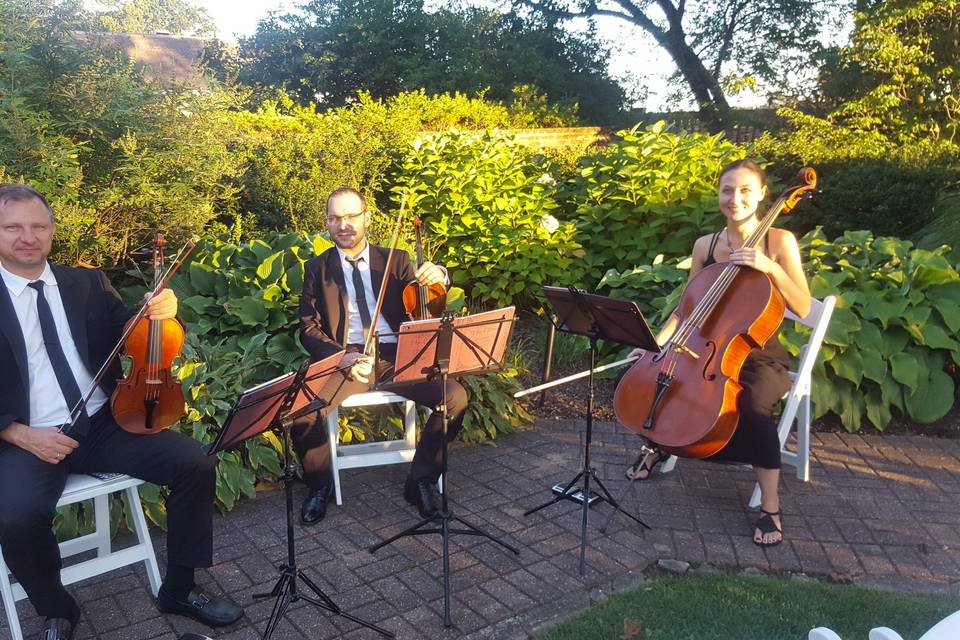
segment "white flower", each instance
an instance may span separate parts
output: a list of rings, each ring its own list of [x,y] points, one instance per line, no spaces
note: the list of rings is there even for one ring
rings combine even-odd
[[[554,178],[548,173],[544,173],[537,181],[539,183],[551,187],[555,186],[556,182]]]
[[[558,220],[553,216],[549,214],[546,214],[541,217],[540,222],[540,226],[549,234],[553,234],[559,228],[560,224]]]
[[[189,110],[185,108],[180,110],[181,115],[185,117],[189,117],[193,115],[193,113]]]

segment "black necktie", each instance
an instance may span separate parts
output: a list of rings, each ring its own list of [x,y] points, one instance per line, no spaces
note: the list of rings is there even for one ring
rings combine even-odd
[[[35,281],[27,284],[37,292],[37,308],[44,344],[59,385],[64,396],[69,412],[82,400],[81,392],[67,360],[57,333],[56,325],[49,305],[43,293],[44,281]],[[86,435],[89,423],[88,418],[84,410],[78,418],[74,426],[76,432],[80,435]]]
[[[362,277],[359,268],[359,264],[363,261],[363,257],[358,257],[355,259],[351,258],[347,258],[351,265],[352,269],[352,280],[364,334],[365,339],[372,323],[370,312],[367,303]]]

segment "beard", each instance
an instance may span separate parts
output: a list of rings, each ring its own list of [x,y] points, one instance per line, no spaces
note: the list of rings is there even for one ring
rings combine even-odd
[[[346,250],[353,249],[362,245],[365,235],[362,233],[353,233],[353,234],[342,236],[338,234],[332,237],[333,242],[340,248]]]

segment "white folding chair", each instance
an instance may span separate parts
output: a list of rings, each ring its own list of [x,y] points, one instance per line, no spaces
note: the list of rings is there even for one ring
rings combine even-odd
[[[416,404],[404,397],[384,391],[373,391],[351,395],[339,406],[343,408],[366,407],[400,402],[405,403],[404,412],[404,439],[344,445],[339,445],[339,415],[337,409],[327,416],[328,435],[331,451],[331,460],[337,506],[342,504],[340,470],[344,469],[402,463],[412,461],[416,447]]]
[[[57,507],[93,499],[95,532],[60,543],[60,553],[63,558],[96,549],[96,557],[62,568],[61,577],[63,584],[68,585],[127,565],[144,562],[151,590],[155,596],[161,584],[159,569],[137,489],[142,480],[119,474],[107,475],[102,479],[82,474],[71,474],[68,478]],[[136,544],[118,551],[112,551],[109,506],[109,494],[123,490],[127,497],[133,526],[138,540]],[[27,597],[19,583],[12,582],[7,566],[0,551],[0,594],[11,634],[12,640],[24,640],[15,603]]]
[[[836,296],[830,295],[821,300],[812,299],[810,312],[803,318],[799,318],[788,309],[785,314],[785,319],[797,321],[811,328],[810,339],[801,349],[797,371],[789,374],[793,382],[790,389],[784,397],[785,403],[778,425],[782,462],[795,467],[797,478],[804,482],[809,482],[810,449],[809,442],[811,415],[812,371],[824,339],[836,302]],[[661,473],[671,472],[677,461],[677,456],[671,456],[661,467]],[[758,484],[754,489],[749,505],[754,508],[760,506],[760,489]],[[786,448],[786,441],[796,424],[796,448],[792,450]]]
[[[960,611],[957,611],[937,623],[922,635],[918,640],[955,640],[960,637]],[[887,627],[877,627],[870,630],[868,638],[872,640],[904,640],[902,636],[895,631]],[[808,635],[808,640],[842,640],[835,632],[825,627],[818,627],[811,630]]]

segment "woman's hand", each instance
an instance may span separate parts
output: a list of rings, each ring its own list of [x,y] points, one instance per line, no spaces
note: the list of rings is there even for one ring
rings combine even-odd
[[[741,247],[730,254],[729,262],[740,265],[749,267],[763,273],[770,274],[778,265],[761,251],[754,247]]]

